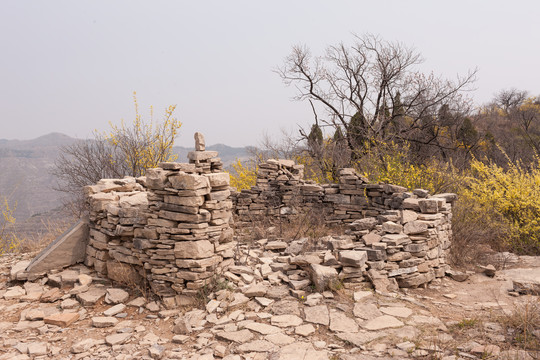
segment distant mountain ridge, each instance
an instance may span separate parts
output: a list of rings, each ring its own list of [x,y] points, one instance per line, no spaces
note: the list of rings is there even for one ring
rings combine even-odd
[[[59,133],[52,133],[30,140],[14,140],[0,139],[0,202],[5,197],[13,204],[17,204],[15,215],[18,223],[34,216],[46,213],[62,206],[61,198],[63,194],[52,189],[56,184],[56,179],[51,173],[61,146],[66,146],[82,140]],[[232,147],[222,144],[207,146],[207,150],[218,151],[226,167],[238,158],[244,159],[249,156],[247,147]],[[172,149],[178,156],[177,162],[187,162],[187,153],[194,149],[180,146],[176,146]]]

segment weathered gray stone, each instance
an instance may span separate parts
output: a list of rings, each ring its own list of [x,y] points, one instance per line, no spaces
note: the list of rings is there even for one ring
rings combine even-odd
[[[331,267],[324,266],[316,264],[311,264],[309,267],[309,271],[310,277],[313,283],[318,291],[322,291],[326,290],[329,286],[333,286],[338,280],[338,274],[335,268]]]
[[[105,296],[106,292],[105,288],[101,288],[91,287],[87,292],[81,293],[76,295],[78,301],[84,306],[91,306],[98,302],[101,298]]]
[[[183,190],[196,190],[210,187],[209,181],[207,177],[201,175],[180,173],[180,174],[172,176],[168,178],[173,188]]]
[[[326,305],[317,305],[319,306],[305,307],[304,309],[305,321],[307,322],[319,324],[323,325],[328,326],[330,321],[328,309]]]
[[[350,250],[346,251],[339,251],[339,260],[343,266],[363,267],[368,259],[366,251],[361,251]]]
[[[301,325],[304,321],[299,317],[295,315],[276,315],[271,317],[271,324],[280,327],[289,327]]]
[[[199,259],[212,257],[214,254],[214,245],[210,241],[206,240],[201,240],[199,241],[184,241],[176,242],[174,250],[174,254],[176,258],[183,259]]]
[[[216,333],[216,338],[237,343],[241,344],[250,341],[254,336],[252,332],[246,329],[242,329],[244,330],[234,331],[224,331]]]
[[[122,304],[118,304],[108,309],[103,312],[103,315],[108,317],[113,316],[120,313],[124,311],[126,307],[126,305]]]
[[[276,349],[276,345],[268,341],[264,340],[256,340],[251,342],[245,343],[242,344],[237,347],[237,350],[241,352],[262,352],[267,353],[272,351]]]
[[[330,310],[330,324],[329,329],[336,332],[357,333],[359,329],[358,325],[354,319],[349,317],[343,312],[336,310]]]
[[[60,269],[84,261],[85,257],[89,231],[88,224],[88,220],[85,218],[80,220],[55,240],[37,255],[27,267],[26,272],[30,274],[36,274],[48,272],[55,269]]]
[[[94,317],[90,320],[92,320],[92,326],[98,328],[102,328],[114,326],[118,321],[116,318],[112,317]]]
[[[213,188],[219,188],[228,187],[230,183],[230,178],[229,173],[223,172],[219,173],[215,173],[207,174],[204,175],[209,179],[210,186]]]
[[[396,317],[406,318],[408,317],[412,314],[412,310],[406,307],[398,306],[392,306],[390,307],[381,307],[380,310],[384,314]]]
[[[37,356],[47,355],[48,353],[47,343],[43,342],[29,342],[27,346],[27,350],[29,355],[34,357]]]
[[[265,335],[275,334],[281,332],[281,329],[279,327],[262,323],[252,322],[253,323],[248,323],[244,325],[245,328],[256,332]]]
[[[123,303],[127,301],[129,297],[129,293],[122,289],[116,288],[110,288],[106,290],[105,301],[108,304],[118,304]]]
[[[199,132],[195,132],[194,136],[195,142],[195,151],[205,151],[205,139],[203,134]]]
[[[407,223],[406,223],[403,230],[405,234],[411,235],[425,233],[423,232],[427,232],[428,228],[428,226],[425,222],[421,221],[411,221]]]
[[[434,214],[438,212],[439,208],[438,207],[438,200],[436,199],[431,198],[429,199],[422,199],[418,200],[418,204],[422,213],[430,214]]]
[[[131,338],[132,334],[128,333],[117,333],[110,335],[106,336],[105,341],[108,345],[112,346],[117,345],[124,344],[127,340]]]
[[[319,351],[315,350],[312,344],[308,342],[296,342],[289,345],[283,346],[275,358],[275,360],[329,360],[327,352],[323,350]],[[271,359],[274,360],[274,358]]]
[[[382,230],[387,233],[398,234],[402,232],[403,228],[403,226],[399,224],[395,223],[391,221],[387,221],[382,224]]]
[[[378,317],[368,321],[362,325],[365,329],[373,331],[404,326],[404,323],[403,323],[394,317],[389,315],[384,315],[379,317]]]
[[[43,319],[45,324],[49,324],[58,326],[63,327],[67,327],[79,319],[79,313],[59,313],[47,316]]]

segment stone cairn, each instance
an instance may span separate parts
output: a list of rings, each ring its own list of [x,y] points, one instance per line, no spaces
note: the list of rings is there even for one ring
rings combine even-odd
[[[449,270],[446,259],[451,237],[451,215],[452,204],[458,197],[454,194],[431,195],[421,188],[409,193],[406,188],[385,184],[369,184],[367,179],[357,174],[354,169],[347,168],[338,170],[338,184],[318,184],[303,180],[303,167],[288,160],[270,160],[259,166],[256,185],[250,189],[233,194],[235,221],[238,226],[247,226],[259,216],[290,217],[302,212],[313,210],[322,215],[327,224],[346,226],[349,234],[338,238],[326,238],[318,249],[320,253],[313,253],[324,265],[340,270],[340,279],[352,282],[363,281],[366,276],[375,284],[385,289],[394,289],[398,287],[415,287],[429,282],[436,277],[442,277]]]
[[[233,263],[233,233],[230,227],[232,203],[230,199],[229,174],[222,171],[222,163],[215,151],[205,151],[204,137],[199,133],[195,133],[196,149],[188,154],[189,163],[160,163],[157,168],[147,170],[145,178],[103,179],[96,184],[85,188],[90,208],[90,234],[85,265],[92,266],[99,272],[114,280],[137,284],[143,277],[147,280],[153,292],[162,296],[183,296],[192,297],[218,273]]]

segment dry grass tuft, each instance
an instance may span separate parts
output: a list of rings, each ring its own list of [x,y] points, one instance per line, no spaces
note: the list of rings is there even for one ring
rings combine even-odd
[[[506,329],[509,339],[512,344],[524,350],[540,350],[540,298],[536,297],[530,296],[521,304],[517,305],[511,313],[500,318],[499,321]]]

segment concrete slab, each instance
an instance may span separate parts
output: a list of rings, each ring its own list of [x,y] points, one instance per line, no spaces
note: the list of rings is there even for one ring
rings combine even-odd
[[[36,256],[31,262],[26,269],[27,274],[38,274],[47,272],[54,269],[59,269],[84,261],[88,239],[88,219],[81,219],[60,236]]]

